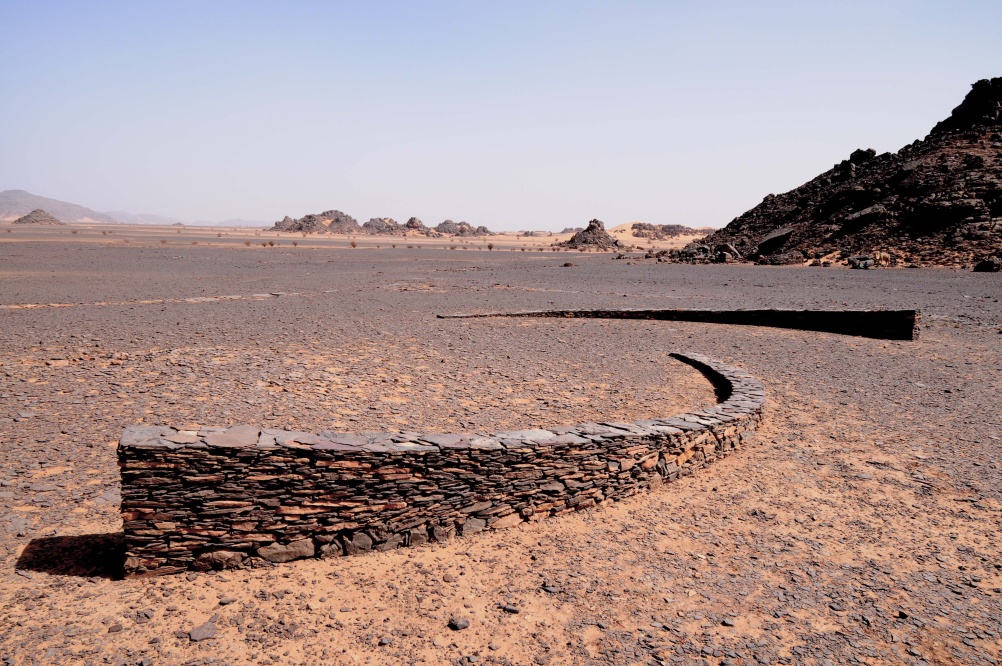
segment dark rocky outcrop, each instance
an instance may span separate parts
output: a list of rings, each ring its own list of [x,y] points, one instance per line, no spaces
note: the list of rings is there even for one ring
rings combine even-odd
[[[36,209],[23,216],[15,220],[12,224],[39,225],[65,225],[65,223],[58,220],[50,215],[42,209]]]
[[[354,218],[340,211],[330,210],[317,214],[310,214],[298,219],[294,219],[287,216],[281,221],[276,223],[270,230],[277,231],[312,233],[353,234],[361,233],[362,229]]]
[[[446,220],[435,227],[435,231],[447,235],[465,237],[482,236],[491,235],[490,229],[482,225],[475,227],[464,221],[456,223],[451,220]]]
[[[1002,78],[979,81],[948,119],[938,124],[924,140],[914,142],[895,153],[877,154],[873,149],[853,151],[847,159],[798,188],[779,195],[769,194],[761,203],[716,232],[672,254],[673,260],[699,263],[721,261],[721,253],[714,250],[726,243],[739,254],[731,259],[769,264],[846,262],[850,256],[888,253],[891,265],[966,266],[1002,250]]]
[[[362,225],[364,232],[371,235],[404,235],[404,229],[401,225],[391,218],[372,218]]]
[[[593,248],[606,250],[619,249],[626,249],[623,244],[608,234],[605,230],[604,223],[596,219],[592,219],[584,230],[576,233],[567,241],[562,243],[558,243],[557,246],[575,249],[580,249]]]

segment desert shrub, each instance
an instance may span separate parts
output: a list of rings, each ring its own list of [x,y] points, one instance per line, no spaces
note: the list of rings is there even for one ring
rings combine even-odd
[[[167,243],[166,239],[160,239],[160,243],[162,244],[166,244]]]
[[[71,230],[71,234],[76,235],[79,233],[78,230]]]
[[[292,245],[295,247],[299,246],[298,245],[298,242],[296,241],[292,241]]]
[[[358,245],[356,240],[352,239],[350,243],[350,246],[353,248],[357,248]]]
[[[273,247],[274,247],[275,243],[274,241],[268,241],[268,246]]]
[[[248,247],[251,245],[251,241],[247,240],[245,241],[244,242],[245,246],[249,246]]]
[[[492,243],[488,243],[487,246],[488,250],[491,251],[494,249],[494,244]]]

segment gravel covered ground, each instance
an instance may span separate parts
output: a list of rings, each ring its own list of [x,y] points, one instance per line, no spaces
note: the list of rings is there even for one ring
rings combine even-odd
[[[859,270],[629,264],[610,255],[397,249],[219,248],[77,244],[67,240],[0,244],[0,657],[13,664],[411,664],[899,663],[992,664],[1002,653],[1002,559],[999,552],[1002,466],[1002,277],[940,270]],[[580,514],[428,547],[230,572],[123,581],[114,578],[119,529],[115,441],[125,424],[220,425],[243,423],[311,430],[461,429],[487,431],[607,418],[634,419],[680,412],[714,400],[703,376],[665,356],[672,350],[695,350],[743,368],[765,382],[769,407],[754,445],[660,491]],[[765,328],[606,320],[437,320],[437,313],[551,307],[920,307],[923,327],[917,342],[893,342]],[[449,629],[450,619],[469,621],[467,629]]]

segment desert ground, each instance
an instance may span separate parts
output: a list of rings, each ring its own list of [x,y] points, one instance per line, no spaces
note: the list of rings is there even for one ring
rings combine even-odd
[[[469,242],[358,237],[356,249],[346,239],[213,229],[76,226],[0,231],[0,664],[733,664],[995,664],[1002,656],[1002,402],[1002,277],[938,269],[861,271],[737,265],[691,266],[615,261],[611,253],[550,252],[551,237],[518,239],[489,251]],[[714,401],[706,378],[666,356],[675,350],[699,352],[745,369],[766,384],[768,410],[751,446],[657,491],[568,516],[416,548],[223,572],[120,580],[116,439],[128,424],[214,425],[253,424],[309,430],[373,431],[411,427],[480,430],[669,415]],[[577,307],[921,307],[922,327],[918,341],[898,342],[778,329],[684,323],[597,320],[435,319],[441,313]],[[449,619],[467,619],[468,629],[450,630]]]

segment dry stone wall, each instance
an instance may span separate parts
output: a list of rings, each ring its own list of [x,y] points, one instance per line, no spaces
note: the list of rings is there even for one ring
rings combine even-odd
[[[701,356],[672,354],[704,372],[716,387],[721,403],[690,414],[625,423],[586,423],[571,426],[495,433],[491,435],[398,433],[367,434],[309,433],[241,426],[187,431],[164,426],[135,426],[125,429],[119,445],[127,575],[155,575],[191,569],[230,568],[262,561],[283,562],[306,557],[336,557],[426,543],[559,515],[627,497],[690,473],[739,447],[752,434],[761,417],[764,395],[762,384],[745,372]]]

